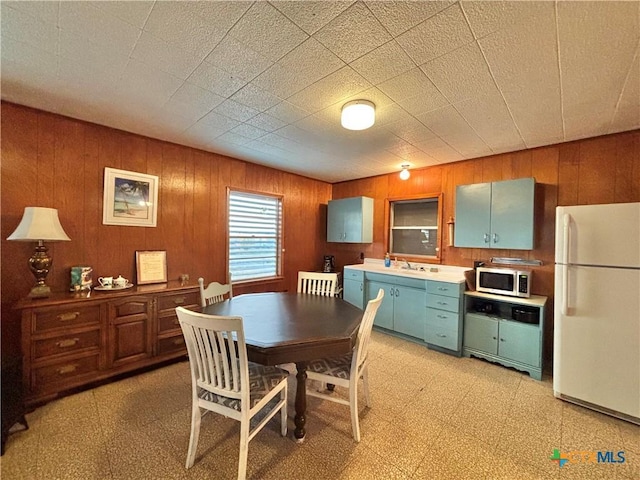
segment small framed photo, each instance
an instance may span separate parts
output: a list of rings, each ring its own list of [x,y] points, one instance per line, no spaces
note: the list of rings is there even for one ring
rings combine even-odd
[[[141,285],[157,283],[167,283],[167,274],[166,251],[136,251],[137,284]]]
[[[103,201],[103,224],[108,225],[140,226],[145,227],[155,227],[157,222],[158,196],[158,187],[159,181],[157,176],[105,167]]]

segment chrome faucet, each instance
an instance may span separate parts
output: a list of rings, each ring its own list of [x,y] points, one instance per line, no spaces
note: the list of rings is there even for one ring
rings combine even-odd
[[[405,266],[401,268],[408,269],[412,269],[411,264],[405,259],[401,259],[401,261],[406,263],[406,266]]]

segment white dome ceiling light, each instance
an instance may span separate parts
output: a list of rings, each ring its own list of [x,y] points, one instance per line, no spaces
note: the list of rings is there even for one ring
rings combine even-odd
[[[408,180],[410,177],[410,172],[408,169],[410,165],[408,164],[403,164],[402,167],[402,169],[399,175],[401,180]]]
[[[341,119],[341,125],[345,128],[351,130],[363,130],[372,126],[375,121],[375,106],[372,102],[365,100],[355,100],[346,103],[342,108]]]

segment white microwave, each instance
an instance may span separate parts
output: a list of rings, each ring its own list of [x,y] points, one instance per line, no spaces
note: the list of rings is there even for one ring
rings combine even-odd
[[[501,268],[479,267],[476,270],[476,290],[482,292],[512,296],[530,298],[531,284],[531,271]]]

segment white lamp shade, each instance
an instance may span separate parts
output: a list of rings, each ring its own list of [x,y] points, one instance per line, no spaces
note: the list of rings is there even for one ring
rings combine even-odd
[[[6,240],[27,241],[69,241],[70,239],[63,229],[60,223],[57,209],[42,207],[26,207],[21,222],[15,230]]]
[[[352,130],[363,130],[372,126],[375,121],[375,106],[372,102],[365,100],[356,100],[346,103],[342,108],[341,123],[344,128]]]

